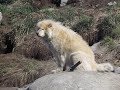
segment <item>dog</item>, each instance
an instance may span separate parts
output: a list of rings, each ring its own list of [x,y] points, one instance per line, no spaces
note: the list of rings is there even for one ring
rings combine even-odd
[[[53,20],[42,20],[37,23],[37,28],[38,28],[36,32],[38,36],[43,38],[43,39],[46,43],[46,44],[52,52],[54,57],[55,57],[55,61],[57,64],[58,68],[53,72],[66,71],[70,71],[72,66],[73,68],[76,63],[77,63],[77,66],[75,66],[75,69],[82,71],[112,71],[114,70],[112,65],[109,63],[107,63],[97,64],[95,60],[95,56],[91,48],[83,38],[78,34],[69,28],[68,28],[64,26],[59,22],[57,22]],[[78,64],[78,62],[79,62],[81,63]]]

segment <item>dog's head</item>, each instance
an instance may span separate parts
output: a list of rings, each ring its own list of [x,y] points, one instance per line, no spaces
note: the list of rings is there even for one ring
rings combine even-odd
[[[51,38],[52,34],[52,30],[51,27],[52,29],[52,24],[55,23],[51,20],[44,20],[37,23],[37,31],[36,32],[38,36],[43,37],[48,36],[46,37]]]

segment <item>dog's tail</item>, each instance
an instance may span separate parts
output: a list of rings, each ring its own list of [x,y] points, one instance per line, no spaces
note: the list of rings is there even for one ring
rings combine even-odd
[[[97,67],[97,71],[104,72],[113,72],[114,70],[113,66],[109,63],[101,63],[103,64],[98,64]]]

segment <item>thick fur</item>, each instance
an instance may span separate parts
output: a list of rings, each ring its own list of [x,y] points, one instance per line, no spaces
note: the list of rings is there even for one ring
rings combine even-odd
[[[82,37],[72,30],[62,25],[61,23],[50,20],[44,20],[37,23],[38,30],[37,32],[38,36],[43,37],[43,38],[46,42],[47,46],[48,45],[54,56],[57,64],[59,68],[59,69],[56,70],[63,70],[64,67],[68,72],[71,66],[72,66],[79,61],[82,63],[77,67],[78,70],[85,71],[113,71],[113,68],[111,64],[110,63],[98,64],[95,61],[95,57],[93,52],[90,47],[82,38]]]

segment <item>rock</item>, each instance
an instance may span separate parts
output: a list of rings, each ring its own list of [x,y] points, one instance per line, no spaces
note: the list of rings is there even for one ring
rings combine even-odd
[[[114,72],[120,74],[120,67],[119,67],[117,68],[116,68]]]
[[[117,2],[113,1],[115,2],[110,2],[109,1],[108,6],[113,6],[117,4]]]
[[[99,48],[99,46],[101,42],[98,42],[94,44],[91,46],[91,50],[92,49],[94,53],[95,53],[99,52],[97,51]]]
[[[38,79],[33,83],[29,86],[28,87],[26,90],[120,90],[120,76],[119,74],[111,73],[105,72],[107,73],[93,72],[63,72],[65,73],[54,74],[48,75]]]
[[[68,0],[61,0],[61,2],[60,6],[65,6],[67,4]]]

